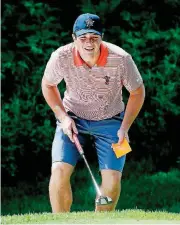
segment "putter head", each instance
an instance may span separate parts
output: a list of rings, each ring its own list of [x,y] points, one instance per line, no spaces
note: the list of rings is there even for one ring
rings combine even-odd
[[[99,196],[96,200],[96,205],[107,205],[112,203],[113,202],[111,198],[107,196]]]

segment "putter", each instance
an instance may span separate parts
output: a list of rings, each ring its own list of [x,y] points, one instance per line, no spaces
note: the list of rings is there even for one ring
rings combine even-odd
[[[99,187],[89,166],[89,165],[84,154],[84,152],[80,143],[78,139],[76,134],[74,132],[73,135],[73,139],[76,146],[82,158],[83,158],[86,165],[91,176],[94,186],[96,190],[97,195],[98,193],[98,198],[96,200],[96,205],[107,205],[112,203],[113,202],[111,198],[107,196],[103,196]]]

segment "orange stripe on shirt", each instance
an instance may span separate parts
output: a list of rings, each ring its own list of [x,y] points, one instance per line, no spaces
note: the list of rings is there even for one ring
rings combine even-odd
[[[96,64],[98,65],[96,66],[105,66],[107,62],[108,52],[108,50],[106,46],[102,43],[100,46],[100,55]],[[83,66],[81,65],[85,64],[85,62],[81,57],[78,50],[74,47],[73,49],[73,53],[74,63],[76,66]]]

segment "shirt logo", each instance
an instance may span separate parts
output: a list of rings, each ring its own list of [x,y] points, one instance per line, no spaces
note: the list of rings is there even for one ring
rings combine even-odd
[[[93,28],[94,21],[90,18],[85,21],[86,23],[87,28],[90,29],[92,26]]]
[[[109,76],[106,76],[102,78],[105,79],[105,84],[108,85],[109,83],[110,77]]]

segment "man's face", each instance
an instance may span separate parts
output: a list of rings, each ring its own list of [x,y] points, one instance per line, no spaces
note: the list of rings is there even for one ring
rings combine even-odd
[[[100,46],[102,40],[101,36],[93,33],[86,33],[86,34],[79,36],[76,39],[74,38],[73,37],[75,45],[77,48],[81,56],[88,58],[90,57],[91,58],[97,54],[99,54]]]

